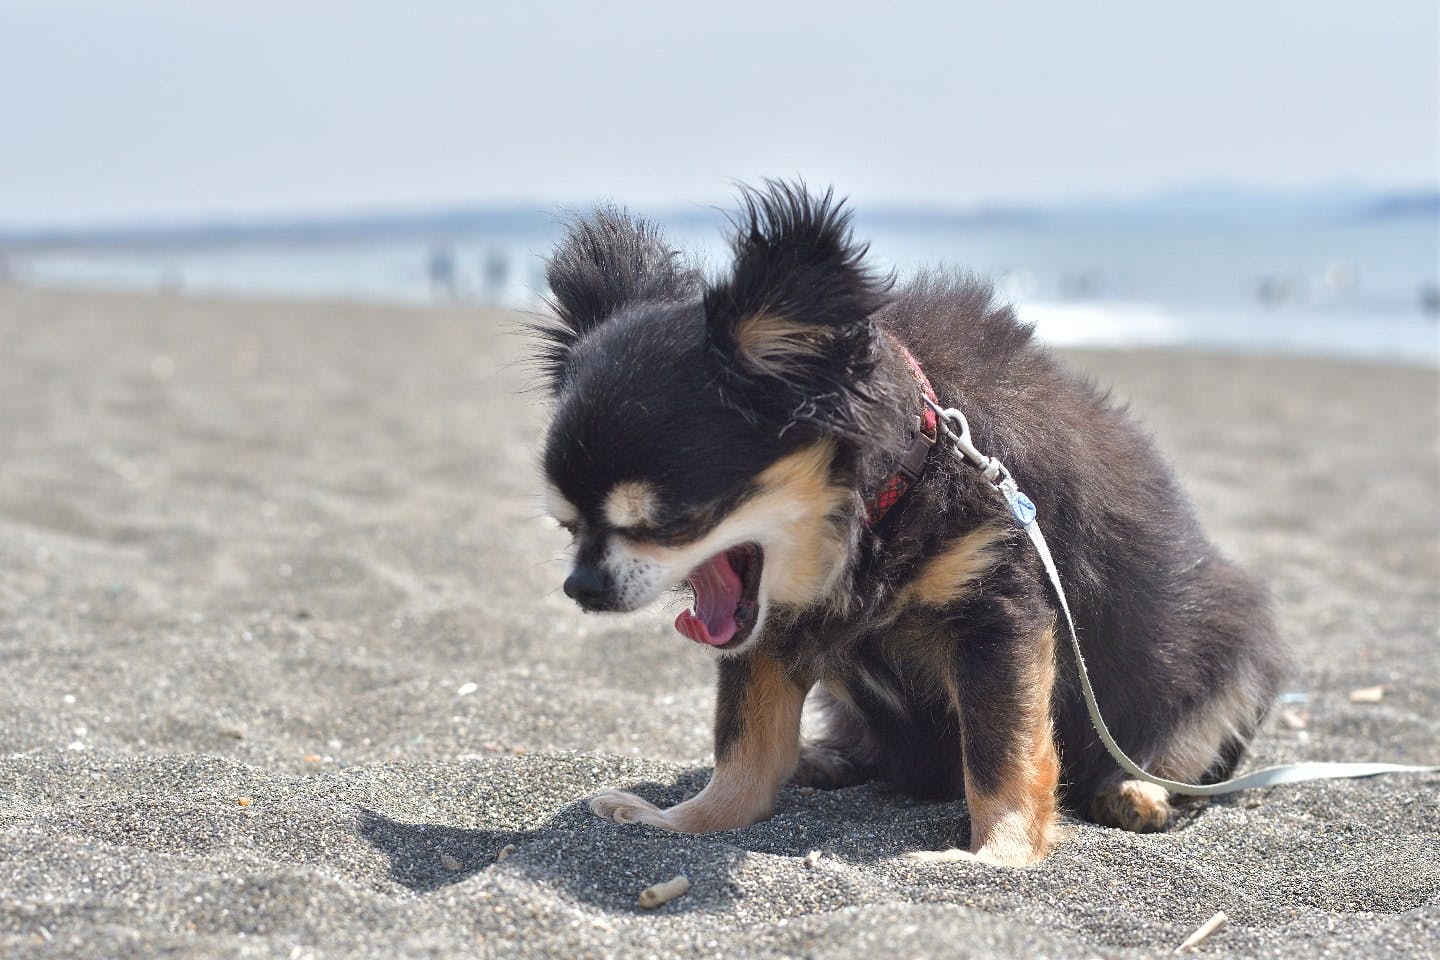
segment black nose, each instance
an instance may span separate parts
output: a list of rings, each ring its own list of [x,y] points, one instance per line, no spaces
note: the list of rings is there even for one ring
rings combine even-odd
[[[584,565],[577,565],[565,580],[563,587],[565,594],[587,608],[600,606],[606,599],[611,587],[611,582],[608,573],[599,567]]]

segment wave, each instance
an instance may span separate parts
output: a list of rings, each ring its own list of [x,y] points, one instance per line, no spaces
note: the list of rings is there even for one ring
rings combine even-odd
[[[1251,352],[1315,354],[1386,360],[1440,366],[1440,325],[1435,318],[1411,312],[1380,310],[1340,312],[1313,307],[1298,307],[1284,310],[1184,307],[1141,302],[1119,301],[1068,302],[1035,300],[1017,304],[1018,318],[1034,327],[1037,338],[1052,346],[1110,348],[1179,347],[1224,349]]]

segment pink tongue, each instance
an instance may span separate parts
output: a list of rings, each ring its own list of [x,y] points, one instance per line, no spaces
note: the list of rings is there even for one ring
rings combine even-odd
[[[740,578],[731,565],[726,554],[722,551],[690,574],[688,579],[695,593],[695,610],[684,610],[676,619],[675,626],[678,631],[694,641],[714,646],[720,646],[728,642],[738,630],[734,615],[741,597],[743,586]]]

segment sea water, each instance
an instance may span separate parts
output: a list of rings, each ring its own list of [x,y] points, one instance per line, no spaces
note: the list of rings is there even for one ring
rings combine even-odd
[[[1324,224],[1204,225],[1113,223],[982,223],[921,217],[858,219],[855,234],[871,243],[871,262],[902,279],[926,268],[970,272],[991,281],[1043,340],[1059,345],[1120,347],[1171,346],[1329,354],[1440,365],[1440,228],[1432,217],[1414,216]],[[213,243],[122,245],[0,250],[0,281],[96,288],[133,288],[241,295],[375,300],[417,303],[460,300],[539,310],[545,297],[543,258],[560,234],[559,220],[504,230]],[[718,224],[692,224],[669,235],[711,274],[723,269],[728,256]]]

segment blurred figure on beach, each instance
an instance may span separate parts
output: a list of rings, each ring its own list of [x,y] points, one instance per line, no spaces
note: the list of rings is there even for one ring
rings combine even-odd
[[[506,254],[501,249],[492,249],[484,256],[481,273],[482,279],[481,298],[486,304],[497,305],[506,303],[510,269],[510,262]]]
[[[432,299],[454,301],[458,295],[455,270],[455,258],[449,247],[437,244],[430,249],[427,264],[427,272]]]

